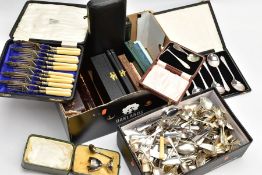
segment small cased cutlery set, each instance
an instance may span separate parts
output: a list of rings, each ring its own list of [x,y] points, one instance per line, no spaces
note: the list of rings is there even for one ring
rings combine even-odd
[[[28,2],[25,6],[12,30],[10,34],[11,38],[6,44],[1,57],[0,80],[0,95],[7,97],[24,98],[48,101],[62,102],[70,100],[74,97],[75,91],[84,51],[83,43],[86,37],[88,26],[87,21],[82,18],[86,13],[85,6],[72,5],[70,6],[50,4],[45,2],[39,3],[32,3]],[[73,14],[77,19],[67,18]],[[57,11],[63,12],[64,16],[57,13]]]
[[[177,104],[179,103],[186,93],[187,89],[191,85],[192,81],[201,67],[205,60],[204,57],[176,43],[170,42],[162,52],[158,58],[154,60],[154,62],[141,79],[140,82],[143,87],[151,92],[156,95],[164,99],[169,102]]]
[[[227,49],[220,30],[213,10],[210,2],[202,2],[186,6],[155,13],[155,17],[167,35],[170,40],[178,43],[189,48],[198,53],[200,53],[206,57],[206,61],[191,85],[186,94],[189,95],[214,86],[224,98],[229,97],[251,91],[249,86],[232,57]],[[186,65],[182,65],[186,68]]]
[[[25,148],[22,162],[22,166],[26,169],[34,170],[42,172],[51,174],[66,175],[71,172],[77,175],[118,175],[120,166],[120,154],[117,152],[100,148],[98,148],[91,144],[89,145],[74,145],[73,143],[48,137],[37,135],[29,135]]]

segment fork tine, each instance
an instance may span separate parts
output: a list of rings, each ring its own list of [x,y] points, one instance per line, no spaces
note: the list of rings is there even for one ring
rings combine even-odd
[[[36,58],[39,57],[40,57],[38,53],[39,53],[39,51],[33,50],[29,48],[12,48],[12,50],[13,50],[20,53],[20,54],[31,55],[31,56]],[[40,52],[43,54],[46,54],[44,53]]]
[[[22,47],[27,48],[41,49],[39,44],[37,43],[32,42],[28,41],[21,41],[19,42],[18,42]]]

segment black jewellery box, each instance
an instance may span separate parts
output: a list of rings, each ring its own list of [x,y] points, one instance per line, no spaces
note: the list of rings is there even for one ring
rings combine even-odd
[[[198,175],[207,173],[212,170],[219,167],[240,157],[244,154],[252,142],[252,139],[248,133],[239,121],[216,89],[212,88],[193,95],[180,102],[178,105],[164,106],[155,110],[138,117],[123,124],[118,127],[117,136],[117,144],[132,174],[141,175],[145,173],[152,174],[152,164],[146,164],[150,161],[156,166],[163,166],[166,173],[191,174]],[[222,141],[223,137],[213,137],[216,129],[211,131],[210,132],[210,127],[214,129],[218,126],[214,123],[208,127],[203,127],[207,129],[195,135],[200,126],[201,129],[204,125],[195,121],[190,124],[190,118],[185,117],[190,113],[179,113],[180,109],[192,110],[205,110],[213,108],[212,110],[220,109],[224,114],[226,123],[225,124],[224,129],[226,141]],[[233,138],[238,138],[237,147],[229,147],[227,151],[222,149],[221,144],[233,144],[229,140]],[[175,116],[177,111],[177,118],[165,124],[165,120],[169,121],[169,117]],[[152,145],[152,149],[148,156],[147,147],[142,145]],[[212,120],[205,119],[204,123],[212,122]],[[151,138],[144,134],[152,135],[153,142],[150,141]],[[173,151],[171,142],[172,142],[177,151]],[[231,135],[229,135],[229,130],[225,128],[231,128]],[[202,108],[198,108],[197,104],[201,104]],[[212,138],[216,138],[216,141],[212,143]],[[143,154],[147,155],[147,158],[143,158]],[[218,132],[223,133],[223,128],[220,132],[218,128]],[[161,150],[165,153],[161,155]],[[161,128],[167,128],[165,129],[161,131]],[[208,157],[204,158],[206,155],[210,155]],[[195,120],[196,115],[192,119]],[[162,143],[164,146],[160,147]],[[216,115],[220,115],[218,112]]]
[[[195,78],[193,83],[187,93],[189,95],[202,89],[206,89],[212,86],[217,88],[221,95],[225,98],[251,91],[251,89],[229,52],[226,46],[212,7],[209,1],[202,2],[177,8],[167,10],[155,13],[155,17],[165,32],[169,39],[191,49],[196,52],[206,56],[207,57],[206,62]]]
[[[80,71],[81,64],[84,56],[84,45],[87,37],[88,23],[84,16],[86,16],[86,6],[84,5],[51,2],[39,1],[27,1],[22,10],[10,33],[10,40],[7,41],[1,56],[0,71],[1,69],[0,80],[0,96],[47,101],[62,102],[70,100],[75,96],[76,86]]]
[[[52,174],[62,175],[66,175],[71,172],[76,175],[118,175],[120,166],[120,153],[113,151],[94,147],[94,145],[75,145],[70,142],[65,141],[52,138],[44,136],[36,135],[29,135],[25,148],[22,161],[22,167],[26,169]]]

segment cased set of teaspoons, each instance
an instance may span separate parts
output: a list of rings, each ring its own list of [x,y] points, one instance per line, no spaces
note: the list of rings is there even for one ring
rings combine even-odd
[[[191,95],[214,86],[224,98],[230,97],[251,91],[251,89],[245,78],[235,62],[229,51],[223,38],[222,32],[220,30],[211,2],[206,1],[185,6],[169,9],[155,13],[155,16],[158,22],[166,33],[169,39],[185,46],[206,57],[206,61],[204,65],[198,73],[187,92],[187,96]],[[184,69],[187,69],[186,65],[183,65]],[[186,55],[189,53],[183,53]]]
[[[188,95],[200,92],[205,89],[212,87],[216,88],[222,96],[228,96],[232,94],[245,92],[249,88],[245,81],[243,79],[235,69],[233,65],[232,61],[229,57],[229,55],[224,52],[220,52],[216,53],[211,53],[207,55],[206,54],[207,61],[203,64],[204,66],[198,73],[198,74],[194,80],[192,85],[189,89],[187,95]]]

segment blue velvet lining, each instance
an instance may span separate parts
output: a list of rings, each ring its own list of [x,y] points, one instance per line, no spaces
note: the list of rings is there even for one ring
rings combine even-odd
[[[11,43],[6,47],[7,51],[4,53],[6,53],[2,59],[3,64],[2,65],[0,75],[0,80],[11,80],[11,78],[3,76],[2,72],[14,72],[14,69],[6,64],[9,61],[15,62],[19,62],[19,60],[15,60],[10,58],[13,56],[18,56],[19,54],[19,53],[11,49],[13,48],[17,48],[22,47],[17,43]],[[49,95],[41,94],[36,93],[31,90],[37,90],[37,88],[32,86],[28,87],[29,89],[29,91],[25,92],[21,92],[8,89],[6,84],[1,84],[0,82],[0,93],[5,93],[22,95],[27,94],[33,95],[37,94],[39,96],[48,96],[49,98]],[[42,65],[44,64],[40,62],[36,62],[37,68],[40,68],[41,64]],[[33,78],[31,82],[27,82],[34,85],[36,80],[37,82],[37,79]],[[77,72],[63,72],[66,73],[70,73],[74,75],[75,78],[76,76]],[[41,49],[44,50],[45,50],[48,48],[43,45],[41,45]],[[47,70],[50,71],[55,71],[53,70]],[[44,55],[39,55],[42,56]],[[36,70],[35,72],[37,72]],[[58,72],[57,70],[56,72]],[[60,70],[59,72],[61,72]]]

